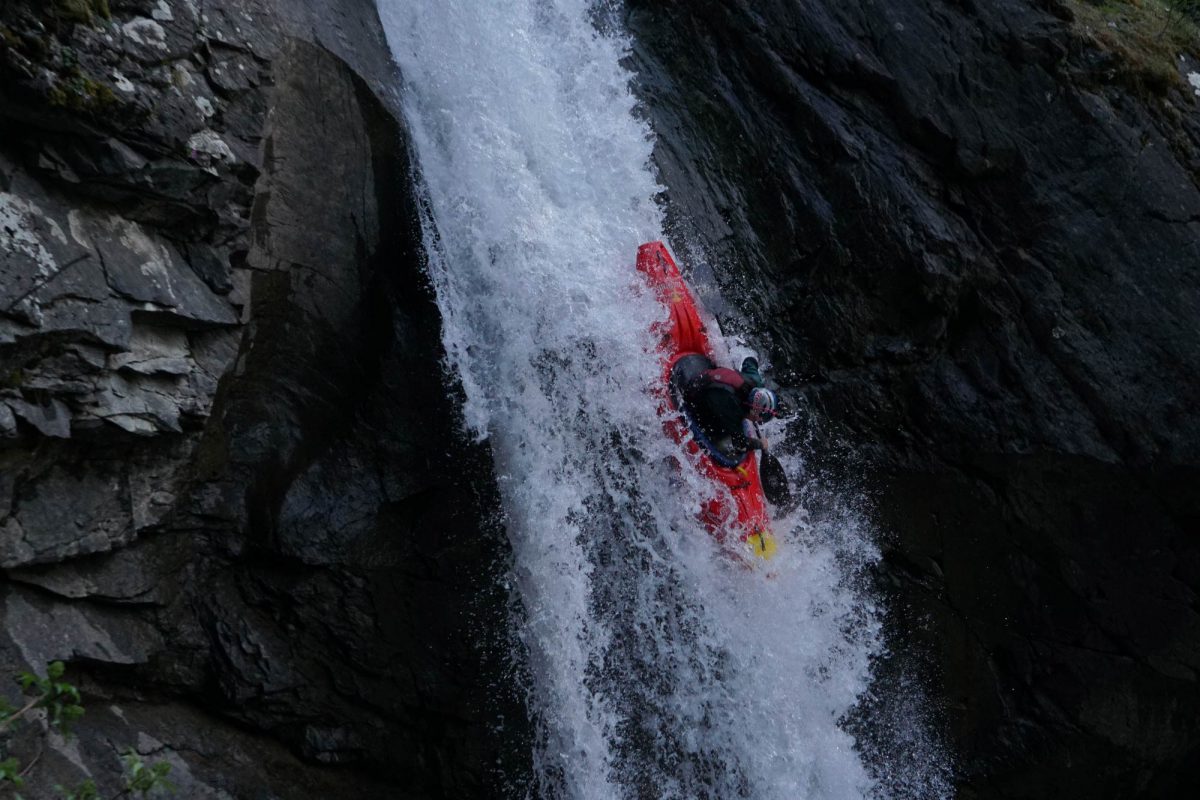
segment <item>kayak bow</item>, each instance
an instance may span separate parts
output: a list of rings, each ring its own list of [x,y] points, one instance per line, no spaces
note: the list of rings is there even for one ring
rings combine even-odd
[[[663,365],[663,382],[660,394],[659,414],[667,434],[697,460],[703,473],[718,486],[727,487],[729,495],[719,492],[704,503],[699,516],[718,541],[724,542],[731,532],[744,544],[744,553],[763,560],[770,560],[777,553],[777,542],[771,530],[758,463],[752,450],[741,453],[724,453],[690,418],[682,402],[682,390],[693,377],[715,365],[713,350],[699,312],[698,305],[672,257],[662,241],[642,244],[638,249],[637,269],[645,275],[657,298],[669,310],[669,319],[654,326]]]

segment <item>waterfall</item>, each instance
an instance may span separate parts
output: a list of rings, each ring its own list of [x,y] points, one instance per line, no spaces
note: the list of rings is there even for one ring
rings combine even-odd
[[[622,60],[629,44],[596,3],[576,0],[379,0],[381,17],[403,78],[401,96],[419,175],[429,273],[443,318],[446,358],[464,387],[467,434],[489,442],[512,550],[513,640],[528,664],[527,709],[536,727],[532,796],[571,798],[844,798],[868,796],[879,789],[840,722],[868,684],[870,658],[879,646],[878,613],[853,583],[855,572],[877,556],[853,515],[813,522],[802,508],[776,523],[784,544],[770,576],[742,567],[716,544],[694,517],[709,486],[688,462],[676,469],[677,447],[664,436],[651,393],[661,372],[648,329],[665,315],[633,267],[638,244],[663,237],[658,185],[651,163],[652,133],[639,115]]]

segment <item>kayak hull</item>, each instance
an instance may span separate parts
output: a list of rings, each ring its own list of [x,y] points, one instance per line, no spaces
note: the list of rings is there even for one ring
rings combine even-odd
[[[702,445],[703,435],[689,420],[676,391],[672,391],[672,375],[681,360],[698,355],[715,364],[714,353],[697,304],[676,263],[662,242],[649,242],[638,247],[637,267],[669,314],[668,319],[655,325],[653,330],[662,359],[662,380],[659,409],[666,433],[697,461],[704,475],[728,492],[720,491],[704,503],[699,515],[709,530],[722,542],[732,534],[744,544],[745,550],[756,558],[768,560],[775,555],[777,547],[771,529],[757,460],[751,450],[739,461],[724,458]]]

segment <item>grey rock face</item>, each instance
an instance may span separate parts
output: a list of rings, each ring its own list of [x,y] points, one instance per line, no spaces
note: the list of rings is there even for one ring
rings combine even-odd
[[[837,482],[847,463],[868,468],[887,542],[883,579],[896,599],[897,625],[924,626],[964,797],[1179,797],[1198,784],[1200,629],[1196,478],[1200,475],[1200,417],[1188,411],[1200,385],[1200,286],[1195,268],[1200,150],[1197,99],[1183,79],[1196,54],[1178,60],[1179,81],[1148,95],[1073,19],[1071,2],[941,3],[911,0],[861,3],[631,3],[629,18],[646,107],[662,137],[656,154],[680,238],[697,243],[764,341],[777,376],[805,401],[807,427],[820,429],[813,465]]]
[[[371,2],[112,0],[112,18],[70,22],[51,4],[15,1],[0,5],[0,570],[0,676],[64,659],[90,710],[76,740],[49,739],[27,795],[90,776],[115,794],[122,745],[173,764],[172,777],[186,797],[488,797],[497,754],[488,734],[498,702],[481,694],[494,657],[476,650],[474,624],[499,629],[505,606],[490,594],[499,541],[480,521],[491,492],[481,454],[456,445],[440,367],[439,319],[420,276],[403,131],[390,105],[395,77]],[[26,764],[39,751],[36,729],[11,743]]]

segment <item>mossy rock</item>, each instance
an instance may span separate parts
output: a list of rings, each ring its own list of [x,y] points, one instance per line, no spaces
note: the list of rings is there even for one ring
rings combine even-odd
[[[18,48],[21,43],[19,36],[6,26],[0,26],[0,42],[9,47]]]
[[[24,369],[16,368],[5,372],[0,372],[0,389],[15,389],[19,388],[23,385],[25,378]]]
[[[52,0],[52,9],[56,16],[67,21],[88,24],[92,23],[95,18],[111,19],[111,13],[108,0]]]
[[[1106,71],[1112,81],[1122,83],[1140,94],[1163,96],[1172,88],[1184,83],[1177,64],[1179,53],[1200,53],[1200,32],[1193,14],[1188,13],[1189,5],[1183,0],[1074,0],[1074,29],[1081,38],[1114,57],[1113,68]]]
[[[108,111],[119,103],[117,96],[108,86],[75,70],[61,79],[47,92],[47,98],[51,106],[68,109],[74,111],[96,114]]]

